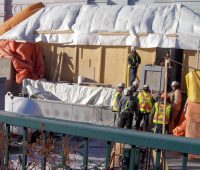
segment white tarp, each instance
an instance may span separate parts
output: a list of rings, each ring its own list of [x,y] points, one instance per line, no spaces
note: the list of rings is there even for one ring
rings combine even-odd
[[[197,49],[199,44],[200,34],[200,16],[191,10],[189,8],[179,4],[170,5],[166,6],[150,5],[121,6],[119,5],[103,5],[99,6],[95,5],[77,5],[69,5],[50,7],[45,7],[0,37],[0,39],[12,39],[22,41],[38,42],[40,41],[52,43],[58,43],[88,45],[121,45],[134,46],[142,48],[148,48],[157,47],[170,48]],[[37,31],[65,31],[70,29],[73,33],[37,34],[33,32]],[[129,34],[115,35],[102,35],[102,33],[109,32],[111,33],[116,32],[126,32]]]
[[[66,83],[53,83],[45,81],[36,80],[36,81],[30,79],[26,79],[23,83],[23,91],[25,91],[30,95],[28,96],[37,95],[37,97],[42,98],[48,100],[53,100],[62,101],[68,103],[74,103],[86,105],[93,105],[97,106],[110,107],[112,106],[112,102],[115,91],[116,90],[112,88],[98,87],[81,86],[76,84],[74,85],[70,85]]]

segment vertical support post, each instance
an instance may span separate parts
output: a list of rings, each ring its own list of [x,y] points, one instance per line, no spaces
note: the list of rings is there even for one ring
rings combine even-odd
[[[78,68],[79,64],[79,47],[77,44],[75,47],[75,55],[73,61],[74,66],[74,70],[73,74],[74,72],[73,82],[77,82],[78,81],[79,67]]]
[[[103,52],[103,48],[101,45],[99,48],[99,60],[98,64],[99,62],[98,67],[98,73],[97,77],[99,77],[97,79],[99,83],[103,83],[100,81],[102,81],[102,77],[101,79],[102,73],[101,75],[102,71],[102,62],[103,54],[102,56]]]
[[[161,150],[159,148],[156,152],[156,162],[154,170],[159,170],[160,168],[160,162]]]
[[[109,169],[110,162],[111,148],[111,141],[107,141],[106,150],[106,165],[105,169]]]
[[[65,141],[66,139],[66,135],[64,133],[63,137],[62,142],[63,140],[62,153],[62,164],[65,165],[66,163],[65,149],[65,145],[66,145]]]
[[[84,151],[83,155],[84,155],[83,161],[83,165],[84,169],[87,169],[88,165],[88,138],[84,138]]]
[[[27,158],[26,150],[27,148],[27,128],[25,127],[23,127],[23,146],[22,150],[23,154],[22,161],[22,170],[26,170]]]
[[[129,170],[136,170],[136,166],[135,168],[136,162],[135,163],[136,159],[136,149],[135,145],[132,145],[131,148],[131,154],[130,159]]]
[[[46,153],[44,153],[42,160],[42,170],[45,170],[46,168]],[[46,147],[47,137],[46,131],[43,131],[43,147]]]
[[[167,58],[165,58],[165,78],[164,89],[164,93],[167,94],[167,90],[168,78],[168,67],[169,59]],[[162,134],[165,134],[165,129],[166,115],[166,106],[167,102],[166,104],[167,100],[166,102],[167,98],[165,97],[167,97],[165,94],[164,99],[164,108],[163,123]]]
[[[188,155],[187,153],[184,153],[183,156],[182,169],[183,170],[187,170],[187,167]]]
[[[198,69],[199,61],[199,55],[200,43],[200,39],[198,43],[197,56],[197,62],[196,69]]]
[[[8,168],[9,160],[9,139],[10,129],[10,125],[6,124],[5,140],[5,167]]]
[[[129,84],[130,76],[128,72],[129,71],[128,66],[128,56],[130,49],[129,51],[130,47],[126,47],[126,52],[125,63],[125,67],[124,72],[125,70],[124,76],[125,74],[124,82],[126,82],[126,87],[130,87],[129,86],[130,82]],[[128,77],[128,75],[129,75],[129,76]]]

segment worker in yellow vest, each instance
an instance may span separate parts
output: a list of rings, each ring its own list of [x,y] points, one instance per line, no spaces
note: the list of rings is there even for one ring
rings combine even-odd
[[[141,62],[141,58],[137,52],[136,53],[136,49],[137,48],[133,47],[132,46],[131,53],[129,53],[128,58],[128,67],[129,77],[127,77],[131,80],[129,82],[130,86],[131,86],[133,82],[134,82],[136,78],[137,72],[138,67]]]
[[[146,131],[148,130],[149,120],[149,115],[152,109],[153,102],[153,98],[149,90],[149,87],[146,83],[143,87],[143,90],[138,93],[137,100],[137,105],[138,109],[136,110],[138,110],[136,114],[136,130],[139,130],[140,129],[140,125],[143,118],[144,119],[143,130]]]
[[[165,131],[168,132],[169,130],[169,125],[171,120],[172,110],[171,101],[169,95],[167,95],[167,97],[165,93],[164,92],[161,96],[161,97],[160,101],[159,101],[155,103],[153,108],[151,112],[151,122],[153,122],[154,126],[154,132],[157,133],[162,133],[162,127],[164,123],[163,121],[164,111],[164,101],[165,95],[167,99],[166,109],[165,122]]]
[[[118,112],[118,108],[119,110],[118,105],[120,100],[122,96],[123,91],[125,87],[125,84],[124,83],[120,83],[117,88],[116,91],[116,92],[113,99],[113,107],[112,108],[113,112]]]

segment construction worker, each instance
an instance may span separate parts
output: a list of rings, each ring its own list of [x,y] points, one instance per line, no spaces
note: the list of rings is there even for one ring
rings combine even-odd
[[[138,90],[139,84],[137,80],[135,80],[132,84],[131,88],[131,92],[133,96],[137,96],[138,94]]]
[[[146,131],[148,130],[149,119],[149,115],[152,109],[153,101],[153,99],[151,93],[149,91],[149,87],[146,83],[143,87],[143,90],[138,93],[137,100],[137,105],[138,109],[137,109],[138,111],[136,113],[136,130],[139,130],[140,128],[140,124],[143,118],[144,118],[143,130]]]
[[[118,112],[118,105],[120,100],[122,96],[123,91],[125,87],[125,84],[124,83],[120,83],[119,85],[118,83],[118,86],[116,90],[116,92],[113,99],[113,106],[112,110],[115,112]]]
[[[114,113],[114,127],[115,125],[115,124],[119,108],[119,102],[122,96],[124,88],[125,88],[125,84],[124,83],[120,83],[119,85],[118,83],[118,86],[116,90],[116,92],[113,99],[113,103],[112,110]]]
[[[173,112],[172,116],[169,129],[169,130],[171,134],[173,130],[176,126],[178,122],[179,114],[181,110],[182,99],[182,95],[180,90],[180,86],[179,82],[175,81],[173,81],[171,85],[172,91],[169,95],[170,95],[170,98],[172,102],[172,114]]]
[[[140,57],[136,51],[136,48],[133,47],[131,50],[131,53],[129,53],[128,58],[128,69],[130,74],[129,76],[130,82],[129,80],[130,86],[131,86],[133,82],[134,82],[136,78],[137,72],[138,67],[141,62],[141,58]]]
[[[154,127],[154,132],[157,133],[162,133],[162,127],[164,123],[163,121],[164,111],[164,101],[165,95],[167,100],[166,106],[165,123],[165,131],[168,132],[169,128],[170,118],[171,120],[172,110],[171,101],[169,95],[167,95],[164,93],[161,95],[161,99],[157,102],[155,103],[153,108],[151,112],[151,119],[150,123],[152,123],[153,121]]]
[[[132,95],[131,96],[131,92],[130,88],[128,88],[124,90],[124,94],[120,100],[119,105],[118,117],[119,117],[118,127],[123,128],[126,126],[127,129],[131,129],[132,127],[133,117],[134,115],[135,105],[136,107],[135,102]]]

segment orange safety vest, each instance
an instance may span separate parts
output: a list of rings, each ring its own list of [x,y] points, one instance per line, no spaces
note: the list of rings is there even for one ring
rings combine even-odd
[[[155,105],[155,112],[154,116],[153,123],[158,124],[163,124],[164,108],[164,104],[162,104],[160,103],[158,108],[158,102],[156,102]],[[171,109],[171,104],[167,104],[166,108],[165,123],[165,124],[169,124],[170,115]]]
[[[139,104],[139,110],[142,112],[150,112],[152,109],[152,98],[151,94],[150,94],[146,92],[139,92],[138,96]]]

